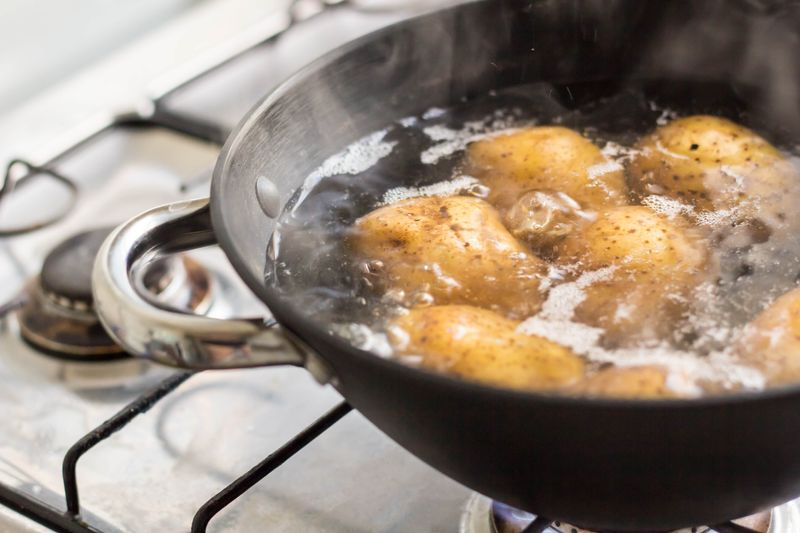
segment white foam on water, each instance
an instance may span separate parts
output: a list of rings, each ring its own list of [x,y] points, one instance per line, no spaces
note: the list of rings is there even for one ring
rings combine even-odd
[[[651,110],[661,112],[660,116],[656,119],[656,123],[659,127],[665,125],[678,117],[678,113],[673,110],[669,108],[664,108],[660,107],[657,103],[653,101],[649,101],[648,103]]]
[[[635,157],[637,155],[641,153],[641,151],[633,148],[622,145],[612,141],[608,141],[603,147],[601,151],[607,159],[618,162],[618,163],[628,161]]]
[[[491,115],[487,116],[480,120],[466,122],[459,130],[440,125],[435,125],[423,128],[423,132],[435,143],[420,154],[420,159],[423,164],[435,164],[443,158],[463,150],[472,142],[511,133],[519,129],[511,127],[515,121],[514,113],[518,110],[497,110]]]
[[[656,145],[656,150],[665,155],[675,159],[688,160],[692,159],[690,157],[685,155],[676,153],[671,151],[664,147],[660,140],[656,140],[655,147]]]
[[[391,127],[370,134],[349,145],[342,151],[328,158],[306,178],[301,188],[299,197],[295,205],[294,210],[298,208],[314,188],[319,184],[322,179],[332,176],[346,174],[355,175],[365,171],[382,159],[390,154],[397,143],[383,141]]]
[[[587,176],[592,186],[600,187],[606,194],[613,195],[614,192],[603,179],[599,179],[606,174],[623,171],[624,169],[622,165],[616,161],[612,160],[608,160],[608,161],[587,167]]]
[[[381,357],[388,358],[393,356],[394,351],[390,342],[387,334],[373,331],[370,327],[364,324],[356,323],[343,324],[333,325],[334,332],[347,339],[355,346],[360,349],[371,352]],[[406,334],[401,329],[399,333]]]
[[[605,162],[588,167],[587,172],[590,179],[594,180],[606,174],[616,172],[623,171],[624,169],[622,165],[616,161],[610,160]]]
[[[435,125],[423,128],[423,132],[430,138],[435,141],[450,141],[456,139],[460,135],[458,131],[442,125]],[[475,123],[467,123],[464,128],[470,129]]]
[[[740,190],[744,188],[746,178],[733,167],[726,165],[722,165],[719,170],[724,174],[734,179],[736,185]]]
[[[495,131],[488,130],[480,123],[467,123],[461,130],[452,130],[438,125],[422,130],[438,143],[433,145],[421,153],[420,158],[421,162],[427,165],[436,163],[443,158],[465,149],[470,143],[516,132],[519,128],[506,128]]]
[[[386,191],[383,196],[380,205],[389,205],[405,199],[420,197],[439,197],[454,196],[462,193],[480,184],[479,180],[471,176],[464,175],[453,179],[439,182],[425,186],[419,187],[399,187]]]
[[[690,215],[694,214],[694,207],[683,203],[680,201],[667,196],[657,195],[651,195],[646,197],[642,200],[642,204],[648,207],[657,213],[665,216],[671,219],[681,215]]]
[[[546,276],[541,281],[539,287],[539,291],[543,293],[547,292],[554,284],[563,281],[567,272],[565,268],[552,264],[547,265],[548,270]]]
[[[589,326],[569,320],[547,319],[536,316],[528,318],[519,325],[517,329],[520,333],[542,337],[570,349],[577,354],[586,355],[595,349],[604,333],[603,329]]]
[[[402,126],[405,128],[411,127],[417,124],[418,122],[418,118],[414,116],[408,116],[410,117],[405,117],[398,120],[397,122]]]
[[[575,309],[585,300],[586,296],[584,289],[592,284],[610,279],[618,267],[610,266],[600,269],[584,273],[574,282],[563,283],[554,287],[550,292],[538,316],[542,318],[563,321],[572,319]]]
[[[690,352],[677,349],[664,343],[610,350],[599,345],[605,330],[574,321],[574,310],[587,298],[584,289],[595,283],[606,280],[613,275],[615,267],[606,268],[584,273],[575,281],[555,286],[550,292],[540,312],[519,324],[517,331],[525,334],[539,336],[566,347],[590,361],[598,363],[610,363],[618,367],[629,367],[651,365],[662,366],[668,373],[666,385],[674,391],[687,396],[698,396],[703,392],[698,382],[705,381],[721,383],[727,386],[737,386],[751,390],[762,390],[766,384],[763,374],[756,369],[738,364],[729,349],[714,352],[703,359]]]
[[[422,118],[425,120],[437,118],[445,114],[446,110],[442,108],[436,107],[431,107],[422,114]]]
[[[730,223],[741,217],[743,213],[746,213],[747,208],[754,204],[751,202],[743,202],[731,208],[712,211],[698,211],[692,206],[670,197],[661,195],[649,195],[642,200],[642,204],[648,207],[654,211],[671,219],[682,215],[691,218],[698,226],[717,227]]]
[[[743,203],[728,209],[723,209],[715,211],[696,212],[695,219],[698,225],[714,227],[732,222],[739,218],[744,210],[745,203]]]

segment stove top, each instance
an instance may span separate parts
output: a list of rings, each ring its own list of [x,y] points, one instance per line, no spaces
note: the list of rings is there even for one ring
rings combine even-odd
[[[97,114],[96,103],[83,95],[80,105],[91,118],[57,136],[41,134],[49,117],[63,127],[70,113],[56,114],[57,91],[0,129],[0,141],[34,120],[28,144],[19,143],[22,159],[9,165],[8,177],[18,186],[0,189],[0,344],[0,521],[0,531],[138,532],[163,531],[479,532],[516,530],[562,532],[571,527],[519,513],[511,525],[491,520],[492,503],[430,468],[392,442],[351,408],[330,387],[321,387],[302,369],[278,368],[196,373],[178,372],[122,356],[100,339],[75,338],[75,331],[91,331],[91,303],[80,283],[94,237],[142,210],[167,202],[207,195],[211,170],[225,136],[251,106],[290,73],[332,47],[433,5],[429,2],[368,1],[331,5],[311,0],[272,3],[237,0],[226,5],[253,14],[233,40],[227,38],[191,60],[181,56],[181,66],[119,101],[108,94],[117,84],[96,83],[119,65],[109,63],[79,85],[109,108]],[[266,310],[244,287],[217,248],[192,253],[153,277],[153,297],[218,317],[265,316]],[[795,505],[775,510],[770,532],[800,531]],[[206,35],[197,21],[233,23],[231,13],[214,17],[210,7],[204,6],[180,27]],[[52,255],[73,250],[75,242],[88,243],[85,252],[55,261]],[[60,96],[75,94],[77,86],[68,83]],[[188,289],[174,279],[200,280]],[[58,319],[41,319],[41,309],[50,310]],[[170,43],[169,35],[159,35],[157,43]],[[128,50],[127,59],[146,57]],[[158,52],[152,43],[140,48]]]

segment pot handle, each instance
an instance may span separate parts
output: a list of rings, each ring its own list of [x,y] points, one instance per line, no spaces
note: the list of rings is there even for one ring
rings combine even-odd
[[[197,370],[277,365],[305,365],[309,363],[310,350],[279,326],[266,327],[263,320],[225,320],[169,311],[155,306],[142,297],[135,287],[133,273],[161,256],[217,243],[211,223],[208,198],[170,204],[147,211],[116,228],[104,242],[95,261],[92,279],[94,300],[98,317],[112,337],[131,354],[172,366]]]

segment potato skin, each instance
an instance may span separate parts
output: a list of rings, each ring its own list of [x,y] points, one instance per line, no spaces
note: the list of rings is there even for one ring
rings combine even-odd
[[[624,206],[602,210],[594,221],[584,226],[580,231],[569,236],[558,248],[559,257],[562,262],[579,261],[585,268],[595,269],[613,265],[639,271],[649,271],[670,273],[691,272],[703,266],[706,260],[706,250],[700,243],[699,236],[693,234],[687,223],[678,217],[670,219],[645,206]]]
[[[708,255],[704,241],[680,218],[669,219],[643,206],[626,206],[606,209],[598,214],[598,218],[575,233],[568,236],[558,248],[558,261],[563,264],[578,264],[582,272],[615,266],[614,272],[607,279],[593,283],[584,289],[586,299],[575,309],[575,316],[578,321],[606,330],[602,341],[611,346],[629,344],[643,340],[662,339],[671,334],[675,322],[687,308],[689,291],[703,278],[704,270],[708,263]]]
[[[587,377],[570,387],[569,391],[577,395],[631,399],[645,399],[676,398],[681,396],[667,386],[667,370],[658,366],[651,365],[635,367],[612,367],[601,370]]]
[[[789,291],[778,298],[745,327],[744,331],[736,346],[736,353],[747,363],[761,370],[770,384],[783,384],[800,381],[800,288]]]
[[[774,208],[782,210],[779,201],[796,179],[792,165],[776,148],[754,132],[729,120],[714,116],[698,115],[677,119],[659,128],[639,141],[637,147],[640,152],[628,166],[632,188],[641,198],[652,194],[665,195],[692,205],[703,212],[734,208],[746,200],[756,199],[762,202],[772,200],[779,203]]]
[[[589,140],[573,130],[558,126],[528,127],[512,133],[474,142],[467,148],[466,171],[482,180],[491,190],[488,200],[502,211],[506,210],[524,193],[531,190],[550,190],[567,194],[585,209],[597,209],[608,206],[625,205],[629,198],[623,170],[612,170],[592,177],[588,168],[610,163],[598,148]]]
[[[512,316],[524,317],[536,312],[541,304],[542,296],[538,289],[539,279],[546,265],[515,239],[503,225],[496,210],[483,200],[471,197],[429,197],[408,199],[376,210],[357,220],[349,241],[358,255],[369,260],[379,260],[383,266],[375,274],[376,282],[384,288],[403,290],[410,298],[415,293],[428,293],[435,304],[456,303],[470,304],[494,309]]]
[[[568,349],[543,338],[516,332],[517,322],[485,309],[469,306],[449,305],[416,308],[393,320],[388,329],[396,350],[402,353],[422,356],[422,366],[436,370],[494,385],[530,390],[552,390],[572,384],[584,375],[584,362]]]
[[[610,279],[597,282],[584,289],[586,299],[576,308],[574,317],[578,321],[604,330],[602,344],[610,348],[635,345],[639,342],[668,339],[675,329],[678,321],[686,312],[688,305],[689,285],[660,276],[621,269],[614,272]]]

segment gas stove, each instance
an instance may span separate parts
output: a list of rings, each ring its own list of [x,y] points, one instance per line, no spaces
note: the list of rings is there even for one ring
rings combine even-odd
[[[523,513],[492,502],[436,472],[389,440],[327,387],[320,387],[303,369],[279,368],[192,373],[169,370],[125,355],[104,332],[94,317],[88,276],[96,248],[112,226],[154,205],[207,195],[212,166],[226,135],[252,105],[298,67],[336,45],[432,6],[432,2],[355,1],[336,5],[309,0],[271,2],[218,2],[176,25],[176,30],[196,32],[199,39],[219,37],[199,54],[179,54],[178,66],[158,73],[141,65],[155,61],[160,47],[172,42],[167,32],[70,85],[12,117],[0,130],[0,139],[13,139],[13,129],[32,124],[26,143],[17,142],[20,154],[0,153],[9,163],[5,184],[0,192],[0,347],[0,494],[0,531],[135,532],[165,531],[486,532],[583,532],[577,527]],[[218,317],[265,316],[268,312],[244,287],[218,249],[208,249],[152,264],[141,280],[143,290],[162,306]],[[697,531],[800,531],[800,507],[793,502],[760,516]],[[154,76],[136,90],[118,92],[108,73],[131,67],[131,61]],[[63,110],[59,99],[89,92],[73,109]],[[43,120],[61,128],[59,135],[50,134]],[[240,11],[248,6],[251,18],[243,21]],[[225,34],[216,27],[237,28]]]

